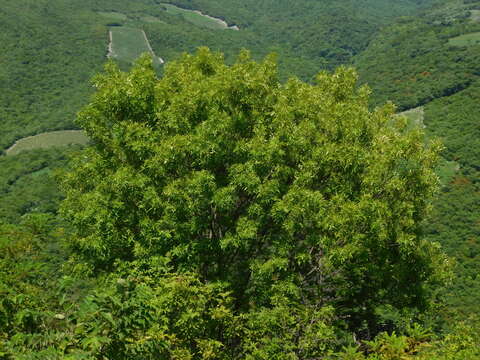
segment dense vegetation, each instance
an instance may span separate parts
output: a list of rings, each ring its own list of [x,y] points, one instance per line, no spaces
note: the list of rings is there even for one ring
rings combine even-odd
[[[78,155],[71,168],[64,173],[63,186],[67,196],[61,210],[73,228],[67,250],[79,257],[75,264],[97,275],[96,291],[79,304],[64,296],[65,303],[49,302],[70,310],[49,316],[61,322],[60,329],[48,317],[49,309],[33,303],[37,313],[31,320],[24,303],[2,305],[9,317],[4,325],[7,353],[66,355],[76,358],[222,358],[308,358],[332,356],[346,345],[354,345],[350,332],[359,340],[368,340],[391,326],[384,314],[408,314],[410,321],[433,306],[433,290],[448,274],[448,263],[435,244],[422,239],[421,223],[436,183],[434,169],[437,146],[425,142],[419,129],[405,130],[406,122],[400,118],[392,125],[392,107],[368,110],[368,91],[364,88],[357,89],[353,71],[340,68],[334,75],[318,74],[315,86],[293,79],[282,86],[278,81],[275,65],[269,58],[257,65],[243,52],[233,67],[224,66],[221,57],[201,48],[196,56],[188,56],[168,65],[164,77],[158,81],[150,59],[143,59],[126,75],[111,64],[95,82],[97,92],[91,104],[79,115],[79,122],[95,144]],[[51,229],[44,217],[34,217],[36,228]],[[31,336],[44,327],[50,336],[35,335],[43,341],[38,345]],[[9,300],[12,296],[9,282],[3,284]],[[7,227],[7,247],[13,241]]]
[[[15,3],[0,0],[0,80],[0,148],[5,149],[18,138],[48,130],[85,126],[95,146],[83,151],[68,170],[63,170],[75,148],[53,148],[0,157],[0,359],[144,359],[148,358],[353,359],[480,359],[478,304],[480,282],[478,117],[480,100],[478,21],[480,2],[474,0],[400,1],[295,1],[126,1],[22,0]],[[88,80],[106,60],[109,28],[122,26],[145,31],[156,55],[170,61],[202,44],[225,53],[225,64],[235,64],[240,48],[249,48],[257,61],[271,51],[278,53],[278,73],[271,58],[257,65],[242,55],[234,67],[225,66],[217,56],[203,51],[196,57],[185,57],[165,69],[157,64],[154,71],[144,61],[130,74],[120,72],[112,65],[97,80],[96,97]],[[168,10],[163,3],[203,12],[240,27],[239,31],[225,30]],[[402,119],[388,120],[390,109],[378,107],[392,99],[401,110],[423,106],[402,132]],[[317,71],[351,63],[356,65],[361,80],[374,90],[371,96],[355,88],[353,73],[344,69],[315,77]],[[437,168],[441,188],[430,204],[429,198],[436,182],[432,173],[434,149],[424,145],[439,138],[444,145]],[[378,153],[385,159],[405,156],[397,161],[376,162],[374,140],[392,136],[397,140]],[[55,177],[64,184],[63,216],[57,215],[62,196]],[[76,125],[72,124],[75,113],[88,103]],[[132,63],[117,58],[120,68],[127,71]],[[285,80],[293,75],[316,85]],[[455,277],[445,283],[452,263]],[[436,243],[451,256],[446,262]],[[424,124],[426,140],[417,126]],[[396,145],[405,152],[393,154]],[[320,106],[316,97],[328,100]]]
[[[367,81],[375,92],[374,103],[378,104],[390,98],[403,109],[425,104],[424,109],[426,132],[429,136],[441,139],[445,147],[442,155],[446,160],[458,162],[458,169],[450,181],[446,182],[434,203],[434,212],[427,225],[430,239],[440,242],[448,253],[457,259],[456,278],[451,287],[444,295],[448,300],[448,316],[477,321],[475,314],[479,311],[477,298],[480,292],[479,263],[480,265],[478,215],[480,211],[480,199],[478,189],[480,155],[478,151],[478,141],[480,134],[478,123],[478,113],[480,109],[480,81],[478,69],[480,45],[453,46],[449,40],[459,35],[478,32],[480,24],[472,14],[471,10],[480,8],[480,1],[449,1],[440,3],[432,10],[414,18],[405,18],[382,30],[356,61],[363,81]]]
[[[206,1],[195,3],[178,1],[177,4],[190,8],[200,6],[207,12],[241,26],[242,31],[221,31],[193,25],[180,16],[166,12],[161,2],[150,0],[125,1],[23,0],[14,2],[1,0],[0,22],[2,29],[0,37],[1,54],[0,84],[2,93],[0,100],[0,150],[5,148],[21,137],[49,130],[71,128],[76,113],[88,101],[90,77],[101,69],[101,65],[106,59],[108,39],[108,25],[124,25],[145,30],[157,55],[168,60],[176,58],[184,51],[192,52],[201,44],[224,52],[231,62],[241,48],[249,48],[258,59],[275,50],[280,54],[283,78],[294,73],[305,79],[312,78],[320,68],[330,68],[348,61],[365,47],[379,25],[385,23],[394,16],[411,12],[417,7],[414,1],[405,0],[393,6],[387,5],[388,1],[367,1],[359,14],[354,2],[343,0],[332,6],[330,1],[313,2],[305,0],[290,2],[264,2],[252,1],[239,3],[235,1],[222,2]],[[269,14],[259,18],[258,13]],[[124,69],[131,64],[124,63]]]
[[[0,38],[1,55],[0,80],[0,150],[12,144],[17,138],[45,131],[72,127],[76,111],[88,101],[89,88],[88,81],[94,73],[100,70],[105,54],[105,29],[88,14],[77,1],[42,0],[38,1],[1,1],[0,20],[1,27]]]

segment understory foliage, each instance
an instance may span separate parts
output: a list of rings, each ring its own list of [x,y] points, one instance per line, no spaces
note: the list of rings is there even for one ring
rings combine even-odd
[[[105,281],[78,312],[72,341],[94,358],[137,359],[159,358],[198,359],[311,359],[331,356],[344,345],[373,338],[378,332],[395,330],[397,322],[390,320],[394,314],[411,320],[430,305],[431,287],[444,281],[449,266],[436,244],[423,240],[421,228],[438,179],[433,172],[439,145],[425,140],[420,129],[407,130],[405,119],[394,117],[390,104],[372,111],[368,109],[369,89],[356,87],[356,75],[352,69],[340,68],[333,74],[319,73],[313,86],[292,78],[284,84],[278,82],[275,61],[270,57],[259,63],[252,61],[247,52],[242,52],[233,66],[224,65],[222,56],[202,47],[194,56],[188,54],[166,66],[164,78],[158,80],[148,57],[141,58],[129,73],[123,73],[112,63],[93,81],[97,91],[90,104],[80,113],[78,121],[94,143],[75,158],[62,184],[66,197],[61,211],[75,229],[69,246],[82,262],[96,274],[106,274]]]

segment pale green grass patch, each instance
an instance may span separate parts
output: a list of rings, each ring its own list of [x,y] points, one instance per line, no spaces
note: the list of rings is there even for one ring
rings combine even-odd
[[[41,148],[47,148],[55,146],[64,146],[74,144],[86,144],[89,140],[89,139],[82,130],[64,130],[62,131],[55,131],[49,132],[27,137],[19,140],[6,151],[6,155],[15,155],[24,150],[31,150]]]
[[[143,33],[140,29],[124,27],[112,27],[110,30],[112,34],[112,57],[130,63],[137,59],[142,53],[150,51],[144,37]]]
[[[150,23],[161,23],[165,24],[165,22],[153,16],[147,15],[141,18],[142,21]]]
[[[125,14],[117,12],[98,12],[98,14],[103,16],[106,18],[113,20],[119,21],[123,21],[127,20],[127,16]]]
[[[453,179],[460,167],[458,163],[454,161],[448,161],[441,157],[435,170],[435,171],[439,178],[442,185],[446,185],[450,181]],[[406,117],[407,121],[407,129],[425,128],[424,121],[424,108],[425,107],[421,106],[416,108],[410,109],[400,113],[396,114],[396,116],[402,116]]]
[[[403,112],[397,114],[397,116],[404,116],[406,117],[408,122],[407,125],[410,129],[415,127],[424,128],[425,126],[423,122],[424,120],[424,110],[423,106],[407,110]]]
[[[474,33],[466,34],[462,35],[449,39],[449,44],[455,46],[469,46],[476,45],[480,44],[480,32],[476,32]]]
[[[480,10],[470,10],[471,15],[470,18],[472,21],[476,22],[480,22]]]
[[[110,56],[116,59],[130,63],[134,61],[143,53],[150,53],[153,57],[154,65],[159,65],[162,63],[156,55],[153,52],[144,33],[141,29],[125,27],[111,27],[110,29],[112,37],[111,51]]]
[[[162,3],[161,5],[166,9],[167,13],[174,15],[179,15],[183,17],[187,21],[197,26],[201,26],[206,27],[212,29],[227,29],[228,25],[223,20],[214,18],[207,15],[202,14],[196,11],[185,9],[183,9],[171,4]]]

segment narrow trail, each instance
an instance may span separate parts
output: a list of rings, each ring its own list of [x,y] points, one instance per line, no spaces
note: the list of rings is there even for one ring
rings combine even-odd
[[[114,57],[114,54],[112,48],[112,32],[113,31],[109,30],[109,41],[107,57],[108,58]]]
[[[156,55],[151,46],[144,30],[142,30],[142,33],[144,37],[146,43],[149,50],[152,54],[153,57],[157,57],[160,63],[160,64],[164,64],[164,60],[160,57],[156,56]]]

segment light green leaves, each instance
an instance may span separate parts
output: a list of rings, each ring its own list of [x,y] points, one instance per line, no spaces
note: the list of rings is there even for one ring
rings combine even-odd
[[[93,146],[78,157],[64,183],[66,194],[63,211],[77,229],[74,247],[85,259],[99,268],[114,269],[117,263],[161,257],[168,259],[174,273],[195,273],[204,284],[227,284],[236,305],[230,310],[255,322],[271,316],[273,322],[282,321],[303,335],[290,338],[291,358],[301,355],[301,348],[313,356],[328,345],[313,342],[313,334],[331,330],[308,324],[310,317],[327,307],[351,327],[366,326],[375,333],[377,324],[375,309],[380,306],[425,308],[427,298],[426,283],[435,277],[444,261],[436,247],[422,240],[421,225],[437,181],[433,170],[438,146],[426,143],[420,130],[407,131],[391,124],[393,109],[390,105],[372,111],[368,107],[368,88],[356,88],[356,74],[352,69],[340,68],[333,74],[320,73],[313,85],[290,79],[286,84],[278,83],[275,63],[270,57],[259,64],[251,60],[247,52],[242,52],[234,66],[224,65],[222,56],[202,47],[195,56],[187,55],[168,65],[163,79],[156,79],[148,59],[141,59],[130,73],[124,74],[110,64],[96,82],[98,91],[91,103],[80,115],[79,120],[94,141]],[[257,333],[263,340],[246,347],[255,358],[270,356],[282,348],[281,341],[267,328]],[[178,319],[182,328],[198,317],[193,307]],[[208,355],[222,348],[217,342],[198,342]],[[295,309],[291,315],[280,314],[286,305]]]

